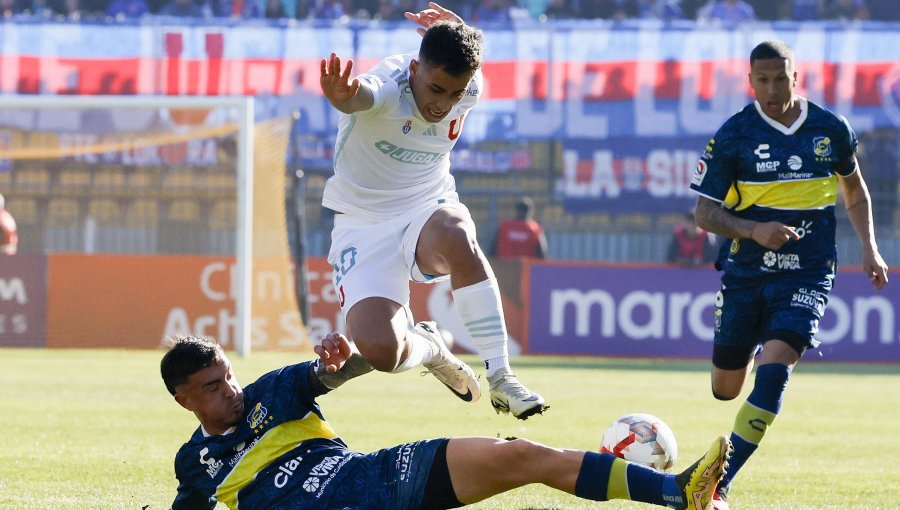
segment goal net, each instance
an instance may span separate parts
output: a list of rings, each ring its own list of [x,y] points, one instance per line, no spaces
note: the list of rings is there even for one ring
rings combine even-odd
[[[286,220],[285,189],[288,184],[285,162],[291,119],[277,118],[255,124],[252,98],[118,96],[114,97],[19,96],[0,99],[0,191],[19,226],[20,257],[46,257],[46,308],[43,346],[54,347],[156,347],[169,336],[186,335],[208,336],[246,356],[253,349],[286,349],[309,348],[300,314]]]

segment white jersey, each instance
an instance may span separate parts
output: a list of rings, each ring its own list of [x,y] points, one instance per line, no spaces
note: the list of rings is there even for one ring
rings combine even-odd
[[[455,182],[450,172],[449,152],[458,140],[466,113],[475,105],[482,89],[482,76],[480,70],[476,71],[463,97],[442,121],[436,124],[425,121],[416,107],[409,83],[409,65],[417,54],[389,56],[357,79],[374,94],[374,104],[369,110],[341,115],[334,157],[334,174],[327,182],[323,196],[323,206],[339,212],[351,214],[378,221],[425,206],[432,200],[444,196],[456,197]]]

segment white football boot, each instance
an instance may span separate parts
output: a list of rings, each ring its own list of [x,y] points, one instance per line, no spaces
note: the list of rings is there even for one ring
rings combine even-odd
[[[476,402],[480,398],[481,390],[478,378],[472,368],[452,354],[446,345],[434,322],[430,321],[423,321],[415,325],[415,331],[436,346],[438,354],[433,357],[431,361],[424,363],[423,366],[445,385],[460,399],[467,402]]]
[[[510,413],[518,419],[524,420],[535,414],[542,413],[549,408],[542,396],[529,390],[521,384],[513,373],[505,369],[500,369],[493,377],[489,378],[490,384],[491,403],[497,413]]]

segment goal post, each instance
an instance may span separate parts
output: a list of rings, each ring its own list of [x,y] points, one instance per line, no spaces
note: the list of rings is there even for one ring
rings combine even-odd
[[[44,111],[99,109],[105,110],[118,109],[130,111],[140,109],[165,109],[172,112],[206,110],[227,109],[237,126],[228,126],[235,134],[236,209],[234,249],[235,265],[232,276],[235,312],[234,323],[234,344],[236,352],[241,356],[248,356],[251,351],[253,276],[254,126],[254,103],[252,97],[214,96],[71,96],[18,95],[14,96],[0,96],[0,111],[17,110],[37,112]],[[2,151],[4,160],[40,158],[28,153],[29,147],[20,148],[19,152],[8,147],[6,151]],[[116,150],[116,142],[101,147],[89,149],[96,154],[101,150]],[[161,145],[165,142],[151,141],[146,143]],[[76,146],[70,154],[79,154]]]

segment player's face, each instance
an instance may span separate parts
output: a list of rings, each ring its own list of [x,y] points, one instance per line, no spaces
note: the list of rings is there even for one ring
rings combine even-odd
[[[212,434],[220,434],[238,423],[243,416],[244,406],[242,389],[235,376],[231,364],[226,360],[218,360],[210,366],[200,370],[189,377],[187,383],[177,386],[175,398],[185,408],[195,413],[198,419],[207,431]]]
[[[787,117],[794,103],[793,98],[793,90],[797,80],[797,74],[790,60],[784,59],[759,59],[752,63],[749,75],[750,83],[756,98],[766,115],[777,121]]]
[[[453,107],[464,97],[469,83],[475,73],[465,73],[460,76],[454,76],[446,72],[443,67],[439,67],[413,60],[410,65],[410,83],[414,99],[419,112],[426,121],[433,123],[439,122],[445,118]]]

